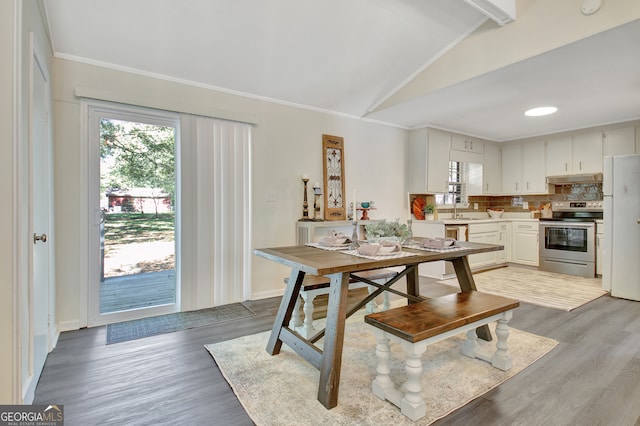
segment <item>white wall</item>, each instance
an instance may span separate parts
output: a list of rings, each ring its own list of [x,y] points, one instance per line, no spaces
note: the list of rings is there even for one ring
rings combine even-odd
[[[83,200],[85,166],[81,154],[84,141],[81,129],[79,93],[98,98],[167,110],[186,112],[255,123],[253,135],[253,175],[252,220],[254,248],[295,244],[295,224],[302,215],[302,173],[309,173],[312,182],[322,181],[322,133],[345,137],[345,166],[347,202],[356,188],[359,200],[375,200],[378,208],[372,218],[406,218],[405,193],[405,153],[408,133],[404,130],[340,116],[251,99],[146,76],[58,58],[54,60],[54,94],[55,122],[54,135],[57,203],[56,210],[57,253],[56,271],[58,298],[57,313],[61,329],[71,329],[86,325],[86,268],[80,260],[87,249],[86,205]],[[253,256],[252,281],[254,299],[283,294],[283,277],[288,275],[287,269]]]

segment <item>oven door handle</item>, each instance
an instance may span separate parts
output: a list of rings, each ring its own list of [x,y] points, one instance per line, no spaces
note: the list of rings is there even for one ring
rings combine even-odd
[[[591,228],[595,227],[595,223],[591,222],[587,223],[555,221],[556,222],[540,222],[540,227],[557,228]]]

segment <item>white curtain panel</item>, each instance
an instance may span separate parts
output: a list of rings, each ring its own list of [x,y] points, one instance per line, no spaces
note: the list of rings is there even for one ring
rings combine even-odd
[[[250,298],[251,292],[251,136],[252,125],[248,124],[186,114],[181,117],[180,145],[181,183],[182,192],[181,203],[181,251],[182,255],[181,294],[182,310],[198,309],[246,300]]]

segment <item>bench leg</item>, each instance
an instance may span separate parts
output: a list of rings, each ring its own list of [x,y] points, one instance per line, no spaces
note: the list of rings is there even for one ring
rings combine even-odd
[[[389,340],[385,332],[375,329],[374,334],[376,337],[376,350],[377,366],[376,370],[377,374],[376,378],[372,382],[372,392],[381,399],[385,400],[387,395],[392,391],[396,389],[389,376],[390,372],[389,359],[390,361],[390,349]]]
[[[301,292],[304,302],[303,310],[305,318],[304,319],[304,324],[302,328],[301,333],[305,338],[312,336],[317,332],[313,325],[313,318],[314,306],[313,302],[315,298],[315,294],[307,292]]]
[[[491,361],[492,365],[493,366],[501,370],[505,371],[510,369],[512,365],[512,360],[508,353],[507,339],[509,334],[508,322],[512,317],[512,311],[505,311],[501,319],[498,319],[496,327],[497,343],[497,349]]]
[[[423,372],[423,368],[421,358],[426,349],[427,345],[422,342],[413,343],[402,341],[401,344],[406,354],[405,365],[406,381],[404,385],[405,393],[400,403],[401,413],[415,421],[426,415],[426,404],[421,395],[421,379]]]
[[[303,323],[302,324],[302,319],[300,314],[300,310],[301,298],[298,296],[293,310],[290,322],[289,327],[295,330],[297,330]]]
[[[373,313],[376,311],[377,305],[375,301],[375,299],[370,300],[366,305],[366,312],[369,313]],[[367,286],[367,290],[369,295],[374,292],[376,288],[371,286]]]
[[[463,355],[472,358],[476,357],[475,351],[477,344],[477,334],[475,329],[466,331],[466,339],[463,345],[462,350]]]

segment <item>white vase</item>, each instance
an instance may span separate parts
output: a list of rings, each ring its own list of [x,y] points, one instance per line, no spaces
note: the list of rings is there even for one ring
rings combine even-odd
[[[434,214],[425,214],[425,220],[434,220]]]

